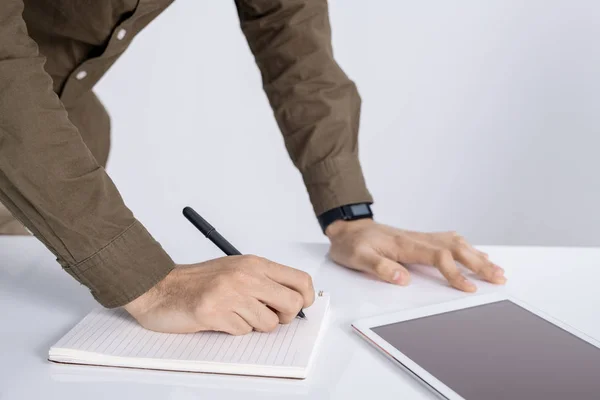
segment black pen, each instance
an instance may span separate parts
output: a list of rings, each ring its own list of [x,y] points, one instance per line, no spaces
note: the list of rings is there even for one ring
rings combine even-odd
[[[207,238],[211,241],[228,256],[237,255],[243,254],[240,252],[220,234],[216,230],[212,225],[211,225],[194,210],[190,207],[185,207],[183,210],[183,215]],[[300,310],[297,317],[304,319],[307,318],[302,310]]]

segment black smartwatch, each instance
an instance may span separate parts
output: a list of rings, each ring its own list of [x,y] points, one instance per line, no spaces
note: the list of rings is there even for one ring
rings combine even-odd
[[[358,203],[354,204],[346,205],[332,209],[318,216],[318,220],[324,234],[329,225],[337,220],[344,220],[348,221],[374,217],[370,205],[372,203]]]

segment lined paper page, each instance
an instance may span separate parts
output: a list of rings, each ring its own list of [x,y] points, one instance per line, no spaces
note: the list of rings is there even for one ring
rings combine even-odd
[[[318,297],[313,306],[305,310],[307,320],[296,319],[288,325],[280,325],[275,331],[268,333],[253,332],[243,336],[232,336],[224,333],[206,332],[191,334],[167,334],[154,332],[144,329],[123,309],[114,310],[96,309],[89,314],[52,348],[51,352],[68,350],[95,354],[129,358],[176,360],[257,365],[306,367],[315,344],[322,324],[328,303],[328,297]]]

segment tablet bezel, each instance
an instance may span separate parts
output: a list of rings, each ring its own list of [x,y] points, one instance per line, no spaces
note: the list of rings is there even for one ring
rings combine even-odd
[[[572,327],[548,315],[513,297],[502,294],[493,294],[491,295],[482,295],[469,297],[434,305],[404,310],[394,313],[362,319],[352,323],[353,330],[358,334],[416,378],[424,383],[435,393],[445,399],[452,400],[466,400],[428,372],[407,356],[386,341],[371,329],[374,328],[395,323],[444,313],[502,301],[508,300],[585,341],[600,349],[600,342],[592,338]]]

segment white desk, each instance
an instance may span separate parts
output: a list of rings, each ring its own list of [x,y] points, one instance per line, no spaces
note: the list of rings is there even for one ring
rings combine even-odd
[[[303,244],[254,247],[255,252],[280,262],[306,270],[313,276],[316,288],[328,290],[332,296],[332,316],[315,365],[308,379],[300,381],[242,377],[57,365],[46,361],[48,348],[87,313],[95,304],[85,288],[80,286],[59,268],[48,251],[32,238],[6,238],[0,238],[0,399],[145,399],[261,399],[274,398],[349,399],[353,398],[400,399],[435,399],[428,391],[352,332],[349,322],[362,317],[454,299],[466,295],[447,287],[441,278],[429,269],[419,268],[413,270],[413,284],[406,288],[385,284],[333,264],[326,259],[327,244]],[[505,289],[479,282],[480,292],[505,291],[560,319],[600,340],[600,317],[596,308],[600,301],[600,249],[485,247],[495,261],[506,269],[509,281]]]

